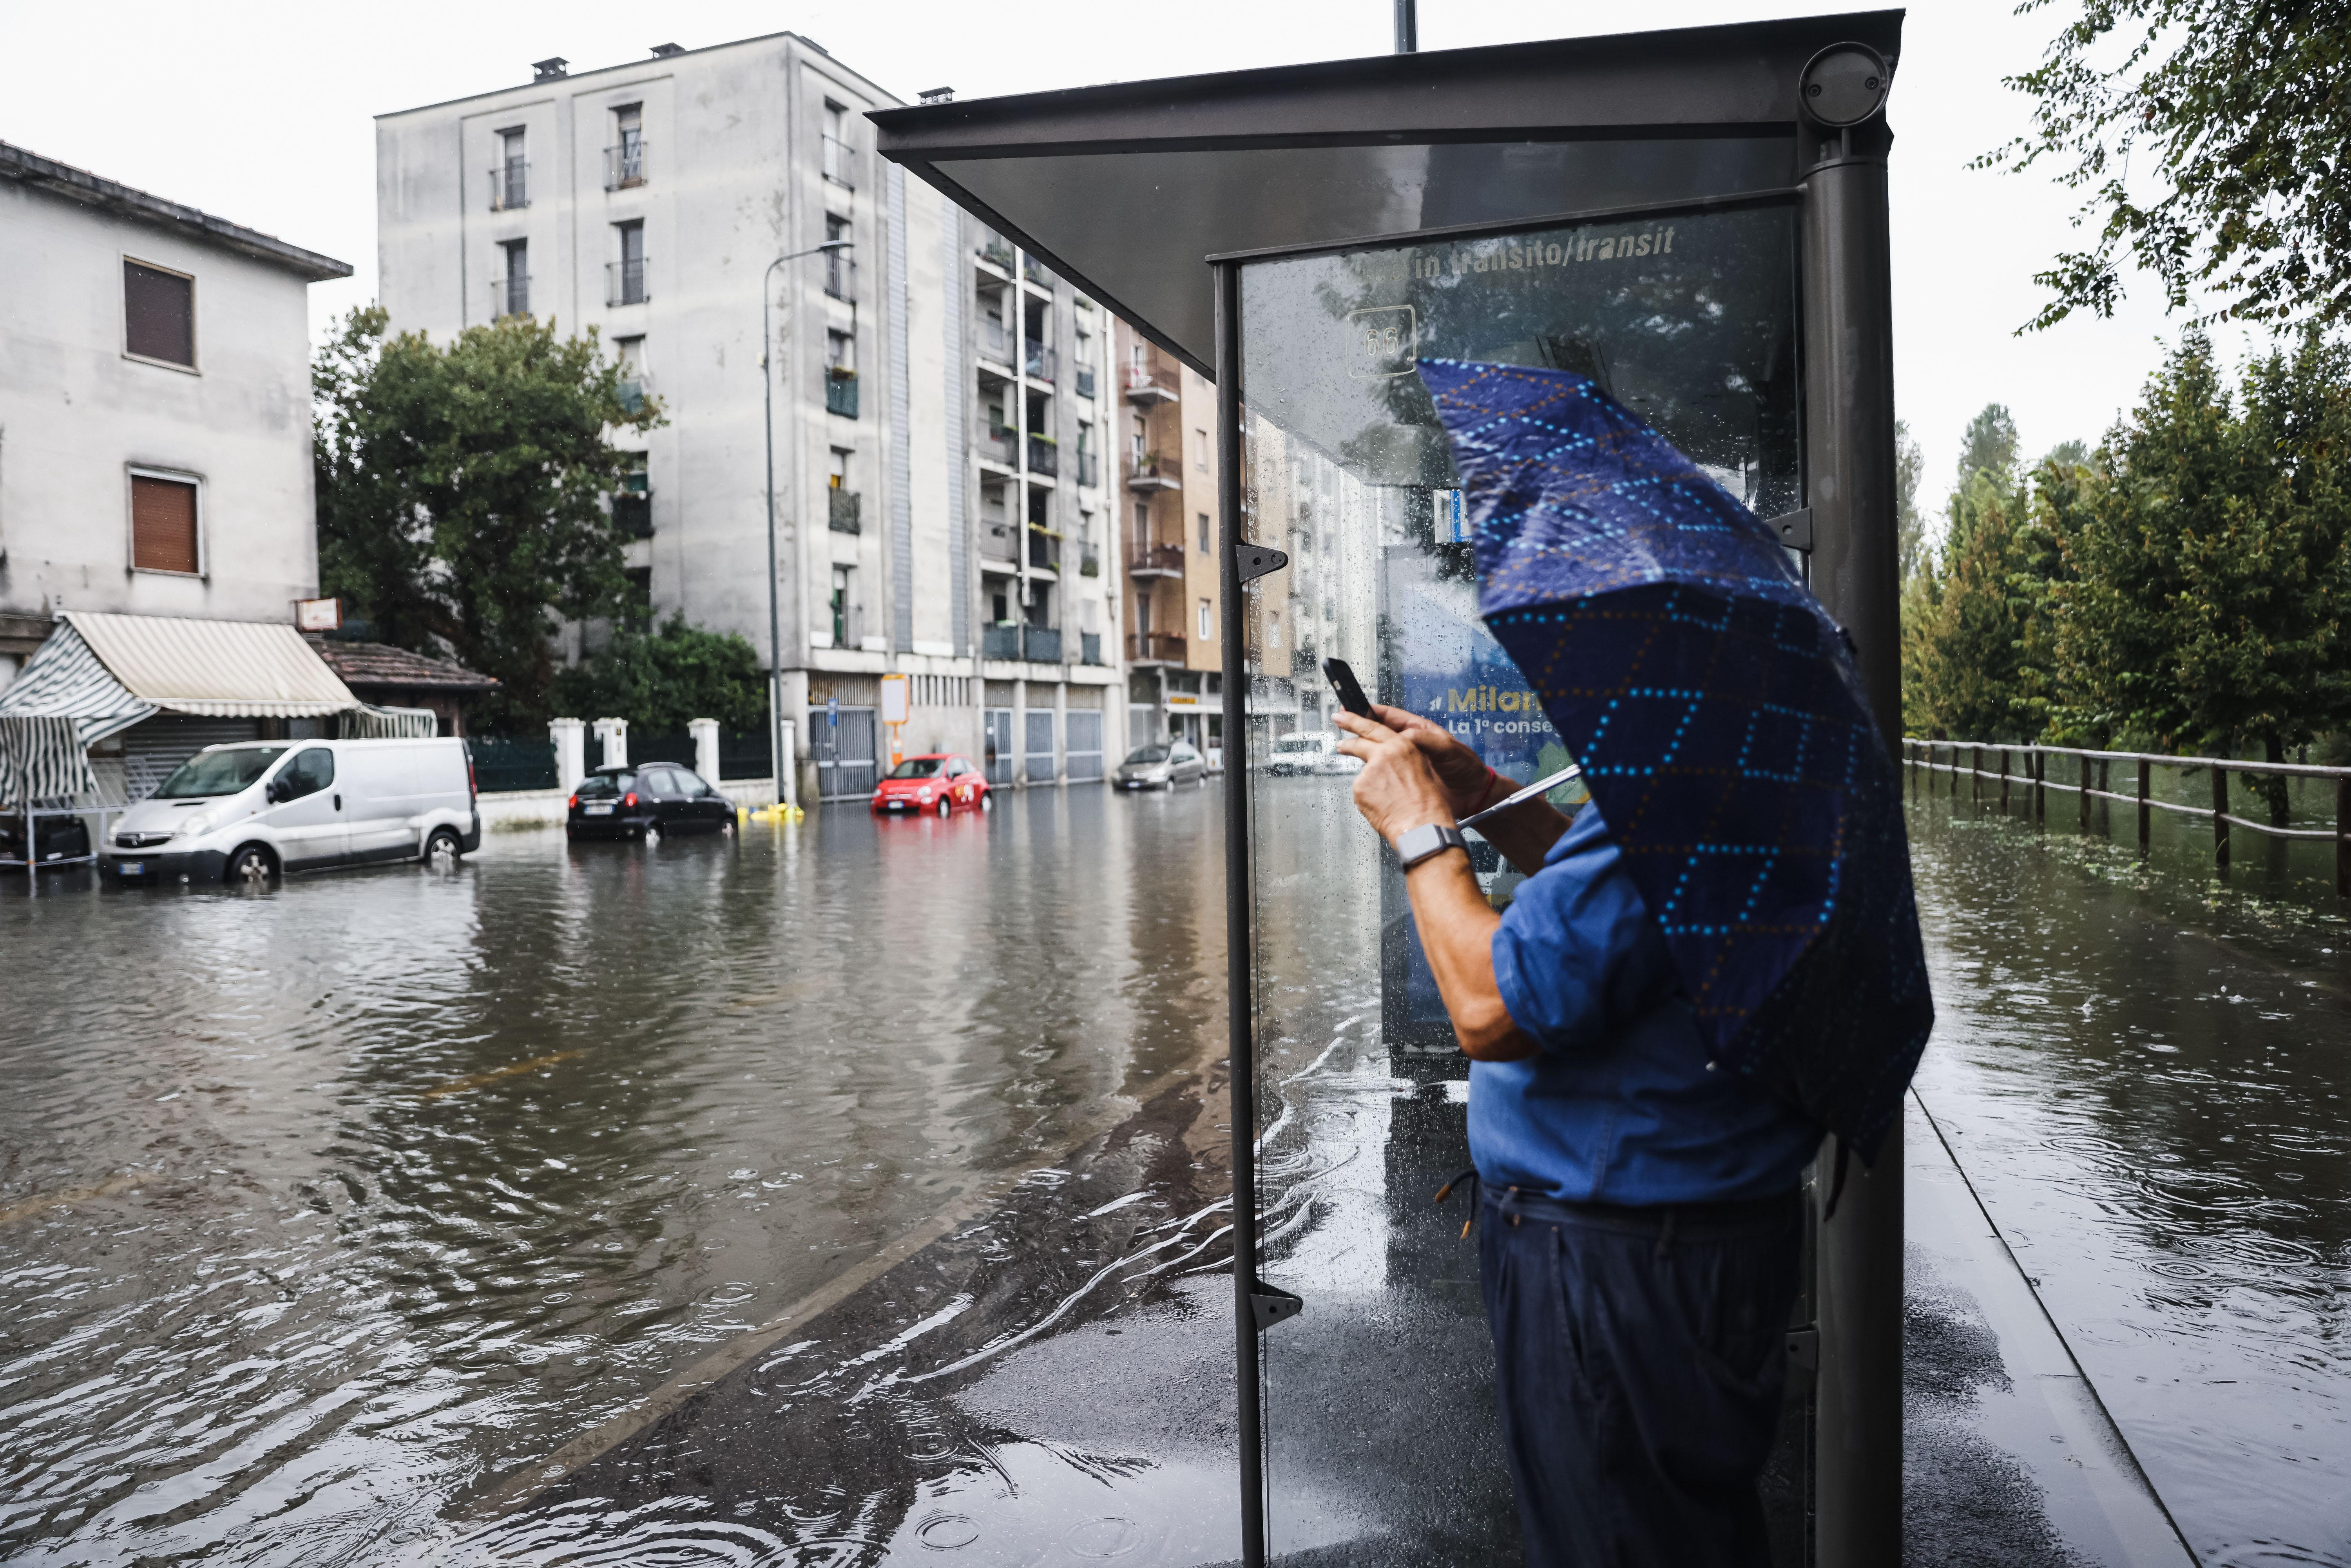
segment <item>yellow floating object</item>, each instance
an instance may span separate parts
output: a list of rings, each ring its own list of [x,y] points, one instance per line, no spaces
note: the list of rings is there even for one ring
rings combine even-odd
[[[747,812],[745,821],[776,823],[799,822],[804,819],[805,813],[801,808],[787,804],[759,809]]]

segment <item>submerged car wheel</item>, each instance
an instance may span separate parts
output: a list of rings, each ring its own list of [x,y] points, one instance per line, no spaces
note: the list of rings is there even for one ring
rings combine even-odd
[[[435,869],[453,869],[463,852],[458,834],[452,829],[443,827],[434,831],[428,838],[423,859]]]
[[[943,793],[938,799],[936,804],[936,815],[943,819],[949,817],[952,813],[953,806],[951,797]]]
[[[255,887],[266,885],[276,874],[277,868],[273,858],[266,848],[257,844],[248,844],[236,851],[229,859],[225,869],[224,879],[229,885]]]
[[[656,822],[647,822],[641,831],[641,841],[646,849],[656,849],[661,843],[663,835],[661,826]]]
[[[983,791],[979,796],[977,801],[978,809],[983,812],[992,811],[993,806],[993,790]]]

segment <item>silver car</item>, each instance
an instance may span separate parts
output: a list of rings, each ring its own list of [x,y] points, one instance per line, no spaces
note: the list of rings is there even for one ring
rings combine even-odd
[[[1134,749],[1111,775],[1113,787],[1121,789],[1171,789],[1178,782],[1196,782],[1206,778],[1207,765],[1199,751],[1185,740],[1148,744]]]

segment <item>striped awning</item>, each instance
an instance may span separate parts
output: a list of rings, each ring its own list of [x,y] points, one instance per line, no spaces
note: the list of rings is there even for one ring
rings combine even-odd
[[[0,806],[21,806],[27,802],[97,793],[98,784],[74,719],[61,716],[0,714]]]
[[[171,618],[70,611],[59,618],[80,637],[113,678],[132,696],[156,708],[213,717],[313,717],[352,709],[359,700],[290,624]]]
[[[159,707],[132,693],[112,674],[68,620],[57,625],[0,695],[0,718],[37,716],[68,720],[74,726],[81,748],[122,731],[157,713]],[[7,733],[0,730],[0,742],[5,742]]]

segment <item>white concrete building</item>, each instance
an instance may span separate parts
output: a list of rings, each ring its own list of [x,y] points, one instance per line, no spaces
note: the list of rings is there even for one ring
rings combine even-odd
[[[306,287],[310,282],[350,275],[346,264],[4,143],[0,150],[0,686],[47,635],[59,609],[292,623],[295,601],[318,591]]]
[[[900,748],[995,753],[1000,780],[1097,777],[1123,736],[1115,636],[1117,573],[1083,570],[1102,525],[1099,461],[1070,460],[1088,438],[1090,401],[1106,379],[1109,331],[1066,285],[1028,267],[930,190],[875,157],[865,112],[901,101],[804,38],[781,33],[574,74],[562,60],[539,61],[532,83],[377,120],[381,287],[392,328],[446,337],[513,310],[550,318],[565,332],[596,329],[669,421],[644,436],[641,496],[622,498],[642,528],[629,564],[653,616],[743,634],[766,656],[769,648],[767,420],[762,405],[762,287],[773,354],[775,528],[785,711],[805,740],[803,797],[867,794],[890,744],[875,722],[881,675],[907,674],[913,710]],[[777,261],[842,239],[852,250]]]

